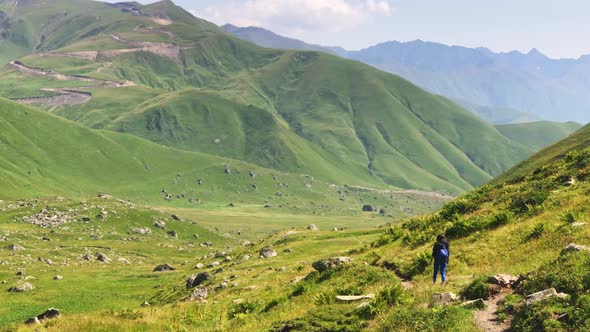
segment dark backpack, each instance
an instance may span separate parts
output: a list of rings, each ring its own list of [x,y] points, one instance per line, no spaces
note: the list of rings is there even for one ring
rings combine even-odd
[[[449,256],[449,253],[447,249],[444,245],[440,244],[437,244],[436,256],[437,260],[445,261],[448,260]]]

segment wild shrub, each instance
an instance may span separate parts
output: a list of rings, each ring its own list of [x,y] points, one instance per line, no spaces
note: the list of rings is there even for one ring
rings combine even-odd
[[[460,295],[465,298],[469,300],[484,299],[484,300],[488,299],[491,295],[491,288],[487,281],[488,277],[486,276],[481,276],[474,280],[461,291]]]
[[[567,211],[560,216],[560,220],[566,223],[571,224],[581,220],[583,215],[579,212],[569,211]]]
[[[270,301],[269,301],[262,310],[262,312],[268,312],[279,305],[283,302],[284,302],[284,299],[274,299]]]
[[[549,195],[548,193],[542,190],[530,190],[520,193],[513,196],[508,209],[517,214],[523,214],[530,211],[535,207],[540,205],[545,202]]]
[[[516,294],[507,294],[498,304],[498,319],[502,320],[506,320],[513,316],[519,308],[523,303],[523,297]]]
[[[475,211],[479,209],[479,205],[475,203],[464,198],[459,198],[444,205],[439,212],[440,216],[444,219],[448,221],[452,220],[457,215],[463,215]]]
[[[402,228],[398,226],[393,226],[395,227],[391,227],[384,232],[372,245],[374,247],[380,247],[391,243],[401,238],[404,234]]]
[[[464,198],[467,200],[480,205],[486,202],[490,201],[491,197],[490,196],[494,188],[490,185],[484,185],[477,188],[466,194],[465,194]]]
[[[421,252],[414,258],[407,268],[403,274],[409,278],[412,278],[417,275],[423,274],[431,262],[431,254],[425,252]]]
[[[297,284],[296,284],[293,291],[292,290],[291,296],[294,297],[300,296],[307,292],[308,288],[307,285],[302,282],[301,282]]]
[[[491,216],[487,225],[488,230],[489,229],[493,229],[506,225],[511,222],[513,216],[511,213],[503,211]]]
[[[538,223],[533,229],[527,236],[525,240],[525,241],[529,241],[540,238],[542,236],[547,232],[547,227],[545,223]]]
[[[565,158],[566,163],[570,166],[571,166],[575,167],[579,169],[587,167],[590,163],[590,148],[586,148],[586,149],[579,150],[575,150],[568,153]]]
[[[471,218],[469,219],[460,219],[454,222],[451,227],[446,230],[445,235],[450,239],[455,239],[467,236],[480,230],[484,229],[485,224],[484,220]]]
[[[246,302],[236,303],[231,305],[228,310],[228,317],[229,319],[242,318],[256,311],[259,305],[257,302],[245,301]]]
[[[398,280],[396,280],[393,285],[384,288],[379,291],[376,297],[370,304],[359,309],[358,312],[359,316],[366,319],[371,319],[375,317],[386,310],[390,307],[399,305],[405,302],[405,293],[403,288]]]
[[[335,303],[336,299],[336,292],[333,290],[325,290],[320,292],[316,295],[314,299],[314,303],[317,305],[327,305]]]
[[[559,292],[563,292],[569,294],[581,294],[590,290],[590,269],[587,267],[590,266],[590,253],[583,251],[578,252],[565,253],[556,260],[542,266],[536,271],[532,273],[519,290],[519,294],[526,295],[549,288],[553,287]]]

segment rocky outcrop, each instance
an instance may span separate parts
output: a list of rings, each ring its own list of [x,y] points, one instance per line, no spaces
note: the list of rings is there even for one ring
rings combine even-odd
[[[498,275],[491,276],[487,281],[491,284],[498,285],[504,288],[512,288],[513,284],[519,279],[519,277],[506,274],[496,274]]]
[[[582,245],[574,244],[576,243],[571,243],[563,249],[562,249],[561,253],[562,255],[566,253],[572,252],[585,251],[590,252],[590,247]]]
[[[260,250],[259,255],[262,258],[270,258],[275,257],[277,256],[277,252],[274,250],[270,248],[264,248]]]
[[[312,264],[312,267],[316,270],[321,273],[328,270],[351,263],[352,259],[349,257],[335,257],[333,258],[325,259],[317,261]]]
[[[35,289],[35,287],[31,284],[27,282],[26,282],[10,287],[8,291],[10,292],[19,293],[31,291]]]
[[[204,301],[208,296],[208,292],[207,288],[201,286],[196,288],[195,288],[191,294],[187,299],[189,301]]]

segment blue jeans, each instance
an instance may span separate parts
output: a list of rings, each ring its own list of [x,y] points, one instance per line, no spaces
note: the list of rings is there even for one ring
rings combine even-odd
[[[441,260],[435,259],[434,264],[433,282],[436,282],[438,272],[440,271],[441,277],[443,284],[446,280],[446,275],[447,261],[445,260]]]

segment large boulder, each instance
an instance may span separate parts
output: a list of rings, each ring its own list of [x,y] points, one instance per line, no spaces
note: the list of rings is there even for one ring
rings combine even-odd
[[[376,206],[372,205],[364,205],[362,210],[365,212],[376,212],[378,210]]]
[[[200,285],[204,282],[213,278],[211,274],[207,272],[203,272],[192,276],[187,279],[186,285],[187,289],[190,289]]]
[[[335,257],[333,258],[325,259],[317,261],[312,264],[312,267],[316,270],[321,273],[327,270],[329,270],[352,262],[352,259],[349,257]]]
[[[433,306],[437,306],[449,304],[458,300],[459,298],[456,294],[448,292],[446,293],[434,293],[432,296],[432,304]]]
[[[264,247],[266,248],[261,249],[259,253],[259,256],[262,258],[268,258],[275,257],[277,256],[277,252],[274,250],[270,248]]]
[[[557,293],[557,292],[555,288],[551,288],[528,295],[526,298],[526,304],[529,305],[557,296],[558,297],[567,297],[567,294],[561,293]]]
[[[170,271],[174,271],[175,269],[175,268],[168,264],[161,264],[163,265],[158,265],[158,266],[154,268],[153,272],[159,272]]]
[[[61,316],[61,312],[57,309],[53,308],[50,308],[43,313],[37,316],[37,318],[41,321],[48,319],[53,319]]]

